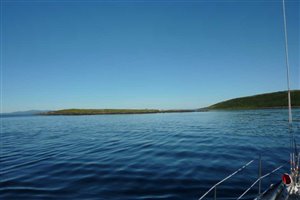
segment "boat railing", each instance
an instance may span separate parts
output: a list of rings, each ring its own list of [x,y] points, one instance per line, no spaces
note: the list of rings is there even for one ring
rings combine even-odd
[[[242,194],[236,199],[238,200],[242,199],[257,183],[259,184],[258,191],[258,196],[262,195],[261,194],[261,181],[265,178],[274,173],[283,167],[283,165],[280,166],[268,173],[262,176],[261,174],[262,172],[262,165],[261,156],[259,156],[259,160],[258,175],[258,179],[255,181],[253,183],[250,187],[245,190],[243,194]],[[223,179],[211,187],[207,192],[202,195],[199,199],[200,200],[204,199],[210,192],[214,190],[214,198],[212,199],[216,200],[217,198],[217,190],[218,186],[238,173],[242,171],[248,166],[254,162],[255,160],[253,159],[234,172]]]

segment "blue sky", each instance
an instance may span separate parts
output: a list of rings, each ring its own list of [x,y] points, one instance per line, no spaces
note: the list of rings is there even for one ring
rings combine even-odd
[[[102,2],[96,1],[62,1],[29,1],[25,2],[5,1],[2,8],[3,36],[2,52],[3,112],[36,109],[48,110],[68,108],[157,108],[161,109],[180,108],[198,108],[231,98],[286,89],[286,80],[283,26],[281,1],[132,1]],[[299,89],[300,37],[299,19],[300,7],[299,1],[286,1],[287,13],[292,89]]]

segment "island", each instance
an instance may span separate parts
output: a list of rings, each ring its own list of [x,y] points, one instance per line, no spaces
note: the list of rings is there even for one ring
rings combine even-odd
[[[165,113],[172,113],[195,112],[203,112],[217,110],[225,110],[258,109],[285,108],[287,108],[288,97],[287,96],[287,91],[279,91],[281,92],[268,93],[251,96],[236,98],[214,104],[208,107],[196,109],[176,109],[170,110],[148,109],[65,109],[61,110],[51,111],[40,113],[42,115],[93,115],[116,114],[142,114]],[[292,90],[291,93],[292,107],[300,107],[300,90]]]
[[[113,114],[144,114],[161,113],[165,113],[184,112],[195,112],[197,111],[193,109],[175,110],[169,110],[149,109],[65,109],[63,110],[51,111],[43,113],[40,114],[45,115],[94,115]]]

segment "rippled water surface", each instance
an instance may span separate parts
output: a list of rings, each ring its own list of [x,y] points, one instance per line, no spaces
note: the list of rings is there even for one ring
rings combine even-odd
[[[252,159],[257,159],[261,152],[263,161],[263,174],[272,170],[283,163],[286,167],[263,182],[264,189],[272,182],[280,179],[280,174],[288,169],[288,148],[289,140],[287,126],[287,110],[258,110],[253,111],[212,112],[132,115],[65,116],[46,116],[12,117],[2,118],[1,149],[1,161],[0,199],[152,199],[198,199],[212,185]],[[252,165],[240,174],[218,187],[218,197],[238,197],[257,177],[257,160]],[[257,186],[247,196],[248,198],[257,193]],[[295,118],[300,118],[300,110],[294,111]],[[293,125],[297,133],[299,129],[299,121]]]

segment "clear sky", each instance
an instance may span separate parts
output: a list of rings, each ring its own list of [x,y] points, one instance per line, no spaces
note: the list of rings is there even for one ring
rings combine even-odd
[[[157,108],[161,109],[180,108],[198,108],[231,98],[261,93],[286,90],[286,77],[282,9],[280,0],[266,1],[255,0],[247,1],[152,1],[117,1],[108,3],[103,1],[41,1],[2,1],[2,42],[2,84],[3,112],[37,109],[48,110],[68,108]],[[286,1],[287,13],[292,89],[300,89],[300,66],[300,30],[299,26],[300,12],[300,1]]]

